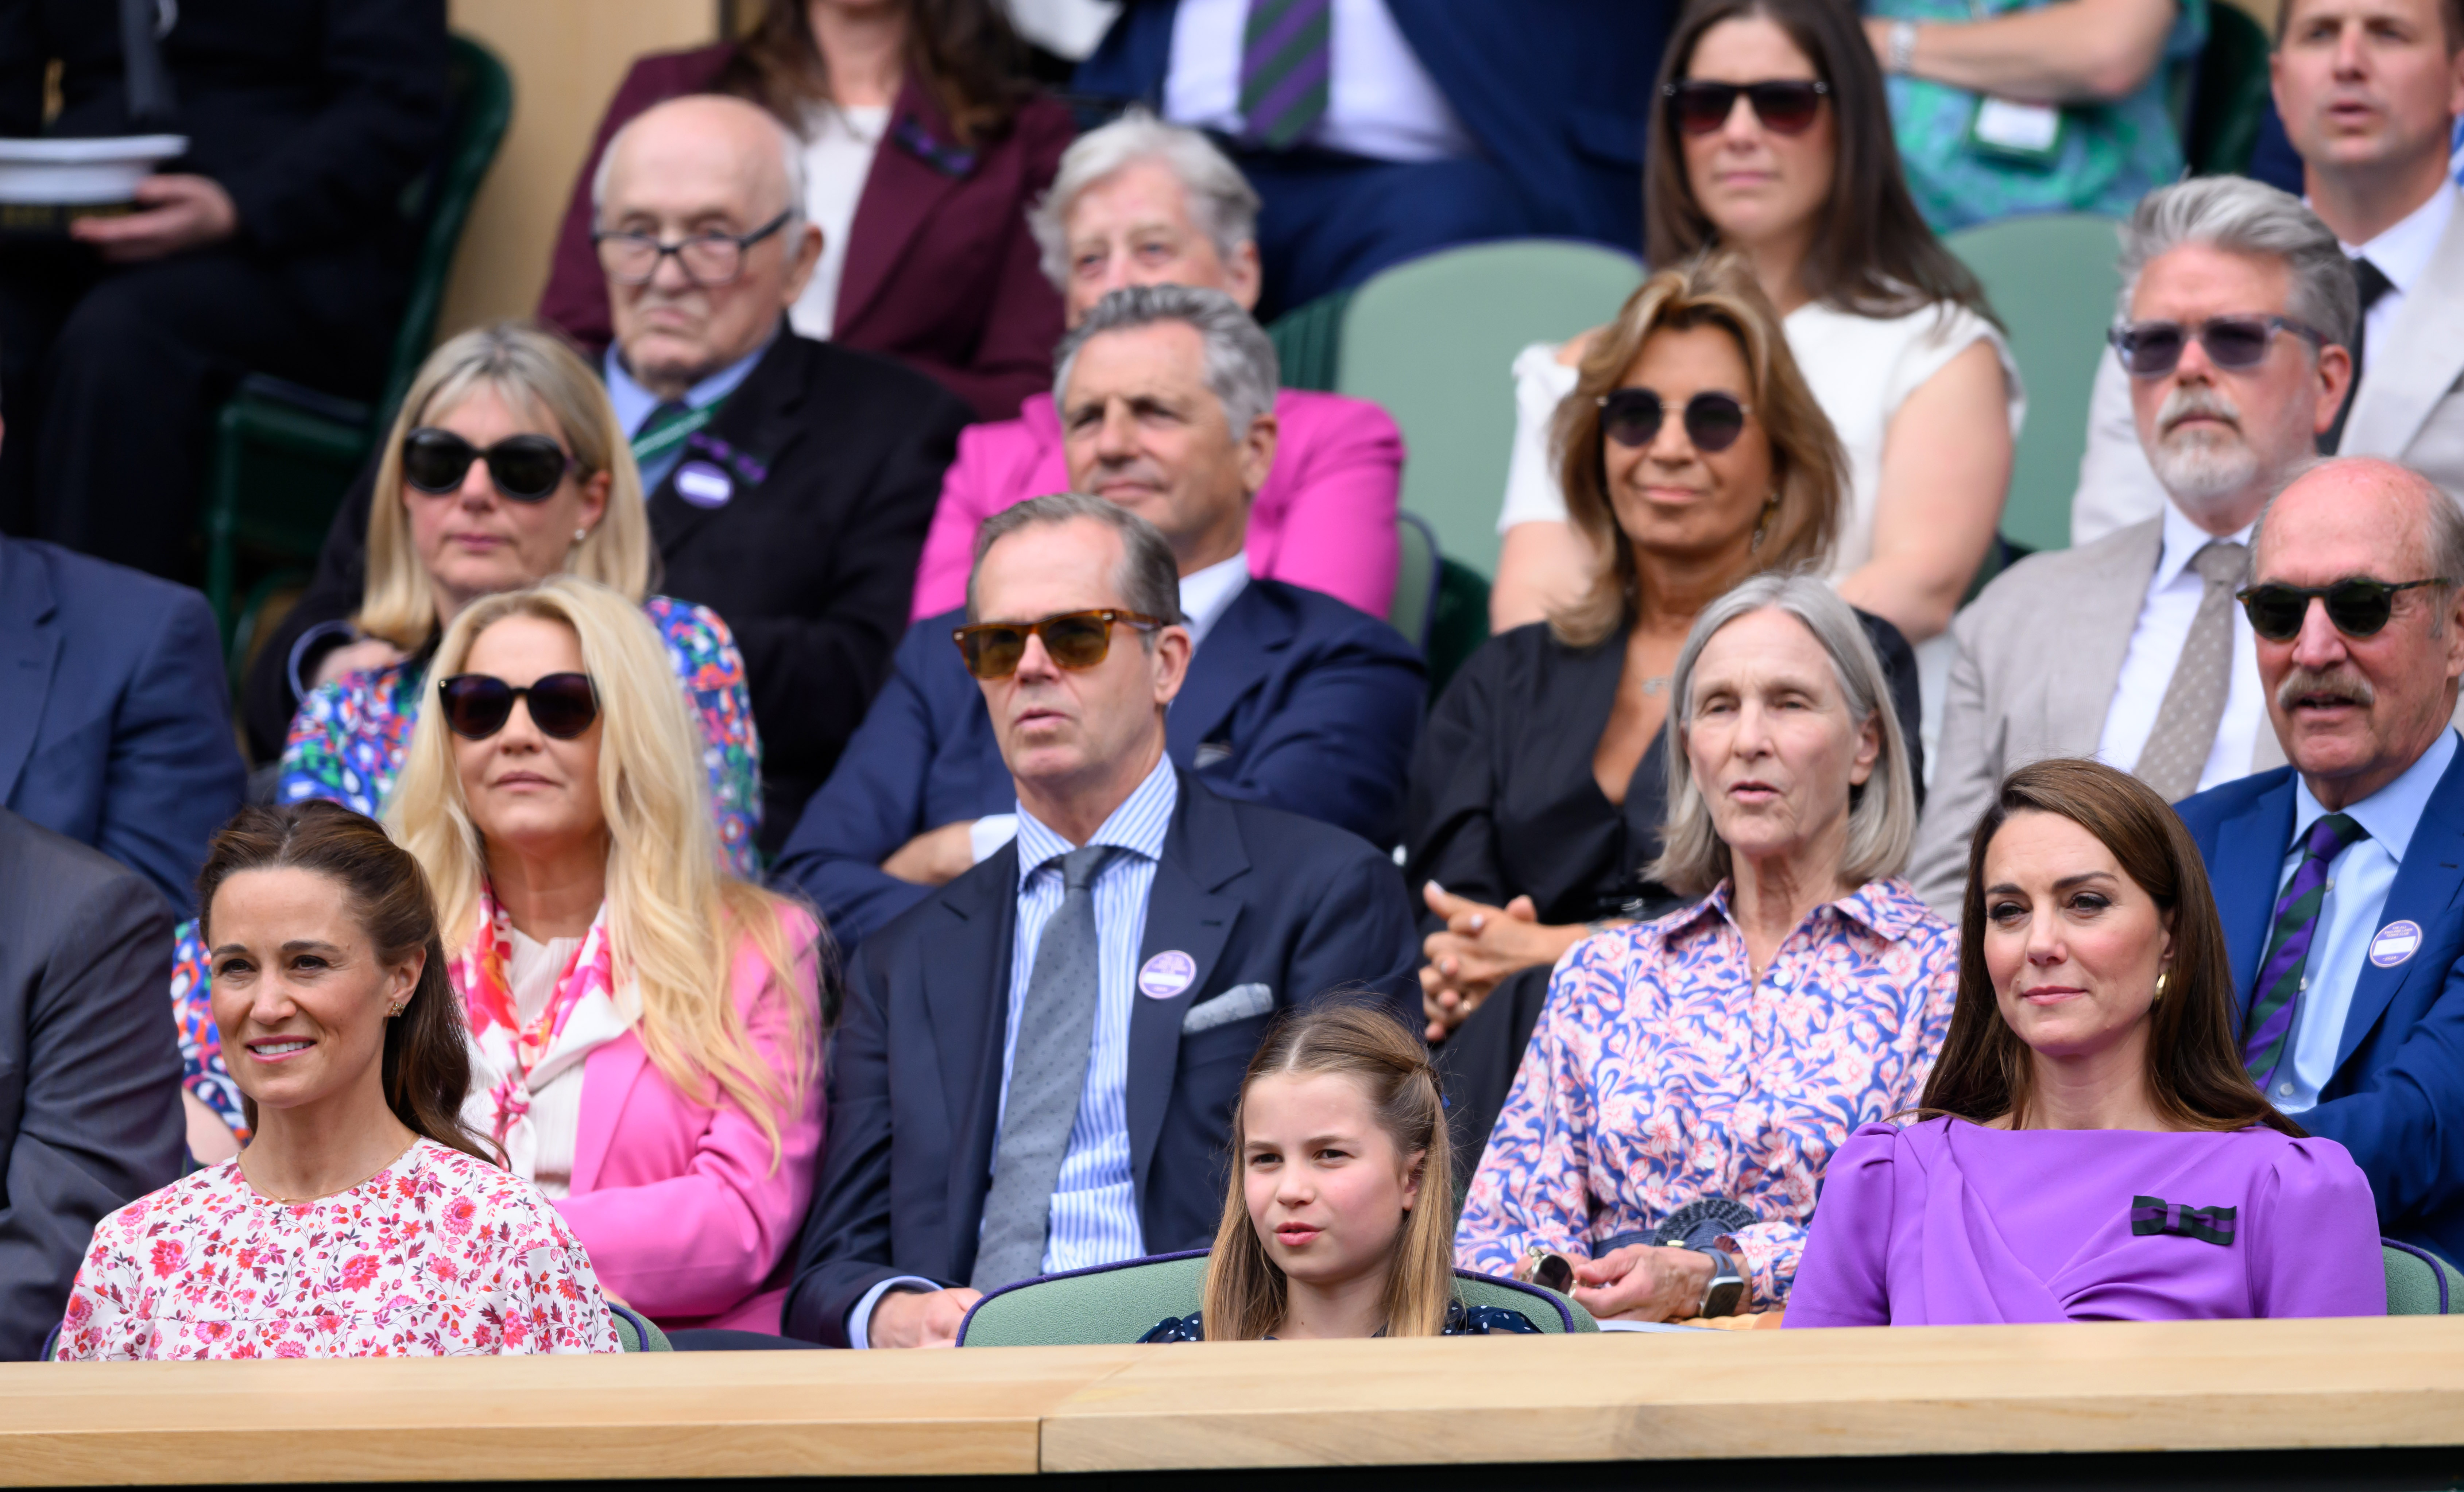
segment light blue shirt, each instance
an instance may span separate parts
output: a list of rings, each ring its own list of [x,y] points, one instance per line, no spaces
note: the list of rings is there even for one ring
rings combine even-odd
[[[2291,1074],[2281,1072],[2269,1099],[2284,1112],[2297,1113],[2314,1106],[2334,1072],[2353,993],[2379,927],[2387,897],[2428,801],[2456,756],[2459,738],[2451,728],[2396,779],[2344,810],[2369,836],[2349,845],[2331,862],[2320,914],[2320,933],[2312,948],[2291,1034]],[[2301,860],[2304,840],[2317,822],[2328,813],[2298,775],[2294,837],[2279,881],[2279,895]]]
[[[628,440],[637,434],[663,401],[636,382],[624,365],[617,347],[611,343],[604,356],[603,367],[606,390],[619,424]],[[744,382],[776,339],[776,332],[752,353],[698,382],[687,391],[685,402],[692,410],[705,408],[731,394]],[[681,459],[684,447],[678,444],[639,468],[645,497],[657,489]]]

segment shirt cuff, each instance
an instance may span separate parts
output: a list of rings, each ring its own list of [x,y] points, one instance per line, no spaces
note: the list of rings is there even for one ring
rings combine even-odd
[[[932,1280],[912,1276],[894,1276],[872,1286],[849,1311],[847,1322],[849,1347],[855,1349],[868,1349],[870,1346],[868,1333],[869,1318],[880,1299],[891,1289],[913,1289],[931,1293],[944,1287]]]
[[[1015,813],[985,816],[973,821],[970,830],[971,852],[975,863],[979,864],[1009,843],[1017,833],[1017,817]]]

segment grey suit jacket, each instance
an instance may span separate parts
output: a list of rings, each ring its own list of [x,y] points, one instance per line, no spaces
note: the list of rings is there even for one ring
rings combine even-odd
[[[2459,203],[2423,276],[2401,301],[2401,314],[2385,346],[2371,345],[2340,447],[2340,454],[2385,456],[2422,472],[2464,503],[2464,203]],[[2081,545],[2160,514],[2167,497],[2141,446],[2131,413],[2127,376],[2110,352],[2101,360],[2091,405],[2088,441],[2073,503],[2072,542]]]
[[[1995,579],[1952,623],[1956,649],[1946,694],[1938,755],[1909,873],[1922,897],[1954,924],[1960,919],[1969,835],[2010,770],[2045,757],[2095,754],[2148,584],[2161,555],[2163,521],[2157,516],[2083,546],[2030,556]],[[2285,759],[2272,726],[2258,730],[2252,770],[2280,766]]]
[[[178,1046],[168,992],[173,945],[171,911],[146,879],[93,850],[0,807],[0,1360],[32,1360],[61,1315],[95,1225],[108,1213],[177,1178],[185,1152]]]

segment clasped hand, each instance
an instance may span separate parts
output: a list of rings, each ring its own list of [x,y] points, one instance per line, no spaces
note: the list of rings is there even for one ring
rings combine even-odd
[[[1531,897],[1519,894],[1501,909],[1455,895],[1432,881],[1423,886],[1424,899],[1431,911],[1446,920],[1446,930],[1427,935],[1422,948],[1427,963],[1420,969],[1427,1040],[1440,1042],[1476,1010],[1500,981],[1528,967],[1551,965],[1590,931],[1585,926],[1540,924]]]
[[[867,1342],[873,1348],[937,1348],[954,1346],[967,1312],[982,1296],[982,1292],[969,1287],[952,1287],[929,1292],[908,1289],[891,1289],[876,1300],[867,1327]]]
[[[1573,1262],[1575,1283],[1570,1296],[1598,1319],[1660,1322],[1691,1318],[1697,1314],[1712,1277],[1710,1259],[1697,1250],[1635,1243],[1614,1250],[1598,1259]]]
[[[72,238],[94,246],[107,261],[128,263],[162,258],[180,252],[215,243],[231,236],[238,228],[236,206],[227,191],[212,179],[200,175],[158,174],[140,181],[132,193],[138,209],[123,215],[80,217],[70,226]]]

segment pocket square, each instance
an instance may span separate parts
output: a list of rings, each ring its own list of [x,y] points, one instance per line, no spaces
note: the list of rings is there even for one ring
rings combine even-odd
[[[1271,988],[1262,981],[1237,985],[1218,996],[1194,1005],[1186,1013],[1181,1028],[1184,1036],[1270,1013],[1274,1007]]]

